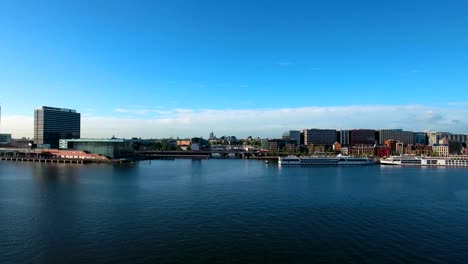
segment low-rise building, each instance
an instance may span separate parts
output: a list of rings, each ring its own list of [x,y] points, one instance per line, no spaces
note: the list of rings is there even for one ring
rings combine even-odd
[[[433,145],[432,148],[433,152],[437,154],[439,156],[448,156],[449,154],[449,146],[445,144],[435,144],[437,145]]]
[[[59,149],[77,150],[81,150],[90,153],[102,155],[113,159],[116,158],[121,158],[131,156],[133,153],[131,140],[117,139],[60,139],[59,142]]]
[[[432,146],[429,146],[417,144],[415,145],[410,145],[406,146],[404,150],[404,154],[408,155],[425,156],[429,156],[431,155],[433,151]]]
[[[0,145],[10,145],[12,141],[12,137],[11,134],[1,133],[0,134]]]
[[[372,145],[358,144],[360,145],[356,145],[351,148],[350,149],[350,155],[357,156],[373,156],[375,150],[374,145]]]
[[[102,155],[90,153],[86,153],[85,151],[77,150],[67,150],[49,149],[46,149],[42,150],[41,155],[50,157],[54,158],[71,159],[95,160],[99,160],[104,161],[110,160],[107,157]]]

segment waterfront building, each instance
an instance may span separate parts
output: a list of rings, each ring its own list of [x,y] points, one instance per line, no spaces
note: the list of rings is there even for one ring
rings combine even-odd
[[[268,149],[266,149],[270,152],[275,152],[279,151],[279,140],[269,140],[268,143]]]
[[[349,146],[350,144],[350,134],[349,130],[342,130],[340,131],[339,132],[339,140],[338,142],[343,146]]]
[[[396,143],[396,153],[399,154],[403,154],[404,152],[404,143],[399,141],[397,142]]]
[[[350,148],[350,155],[357,156],[370,156],[374,155],[375,150],[374,145],[358,144],[359,145],[354,145],[354,146]]]
[[[450,134],[446,135],[449,140],[456,141],[462,143],[468,143],[468,135],[464,134],[454,134],[448,133]]]
[[[72,159],[93,160],[105,161],[109,161],[109,159],[105,156],[97,154],[92,153],[88,153],[84,151],[80,150],[68,150],[48,149],[44,149],[46,150],[42,150],[41,155],[50,158]]]
[[[427,145],[427,137],[426,133],[422,132],[413,132],[413,144],[416,145]]]
[[[333,151],[337,152],[341,152],[341,148],[342,148],[341,144],[339,142],[335,142],[333,145]]]
[[[374,145],[376,140],[375,135],[375,130],[367,129],[357,129],[353,130],[350,130],[350,144],[351,146],[358,145]]]
[[[289,142],[285,143],[284,149],[287,153],[291,153],[292,154],[296,153],[297,144],[296,143],[294,140],[289,140]]]
[[[391,149],[389,147],[385,146],[379,146],[375,148],[375,152],[376,156],[381,157],[387,157],[391,155]]]
[[[402,143],[398,144],[399,142],[393,139],[386,139],[384,143],[385,146],[390,149],[390,154],[393,155],[398,155],[403,154]]]
[[[34,144],[45,146],[50,146],[50,148],[58,148],[60,139],[80,139],[80,121],[81,117],[79,112],[77,114],[76,110],[43,106],[43,107],[35,110],[34,115]]]
[[[59,145],[60,149],[77,150],[85,151],[91,153],[102,155],[112,159],[117,158],[121,158],[130,156],[133,154],[132,145],[132,140],[116,139],[61,139]]]
[[[295,153],[296,151],[296,141],[294,140],[274,139],[272,139],[267,141],[269,146],[265,149],[262,145],[262,149],[267,150],[271,152],[282,152]]]
[[[427,156],[429,156],[432,154],[433,150],[432,151],[432,146],[423,145],[419,144],[415,144],[417,145],[409,145],[405,147],[404,152],[405,155]]]
[[[176,142],[177,146],[178,146],[182,148],[183,147],[187,147],[191,145],[191,141],[187,139],[183,139],[185,140],[177,140],[177,144]]]
[[[385,140],[392,139],[401,142],[405,145],[412,145],[414,142],[414,133],[411,131],[405,131],[401,129],[383,129],[379,130],[379,144],[384,144]]]
[[[307,144],[308,152],[310,155],[315,154],[323,154],[325,151],[325,146],[323,145],[319,145],[309,144],[308,146]]]
[[[0,136],[0,144],[3,145],[7,145],[11,144],[12,138],[11,134],[1,133]]]
[[[439,156],[448,156],[449,154],[449,146],[445,144],[436,144],[432,146],[432,150]]]
[[[296,145],[300,145],[301,143],[301,135],[300,131],[296,130],[290,130],[289,133],[289,140],[294,140]]]
[[[435,144],[439,144],[439,141],[445,137],[447,137],[448,138],[450,134],[449,132],[439,132],[427,131],[426,133],[428,141],[428,145],[432,145],[431,146]]]
[[[192,138],[190,142],[191,142],[191,150],[195,151],[204,150],[208,144],[208,141],[200,137],[196,137]]]
[[[307,145],[326,145],[330,146],[334,144],[336,141],[337,135],[337,131],[333,129],[304,129],[304,144]]]
[[[448,147],[449,155],[460,155],[462,151],[462,143],[456,140],[448,140],[447,145],[448,143]]]
[[[341,154],[344,155],[349,155],[349,148],[347,147],[341,147]]]
[[[269,149],[269,143],[268,139],[261,139],[260,143],[261,142],[260,148],[261,146],[261,150],[266,151],[270,150]]]

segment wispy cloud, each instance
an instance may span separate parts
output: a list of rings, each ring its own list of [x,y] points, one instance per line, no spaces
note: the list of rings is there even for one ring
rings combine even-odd
[[[423,70],[416,69],[412,69],[411,71],[410,69],[410,73],[414,74],[417,73],[421,73],[422,71]]]
[[[159,109],[151,109],[145,108],[138,106],[137,106],[133,109],[120,108],[114,109],[115,112],[123,114],[136,115],[140,115],[142,116],[152,114],[156,114],[163,115],[172,113],[171,111],[167,111]]]
[[[283,132],[291,129],[320,128],[350,129],[355,128],[400,128],[418,131],[426,129],[462,133],[468,133],[468,123],[465,119],[468,114],[468,108],[462,107],[410,105],[397,105],[393,106],[379,105],[356,105],[352,106],[308,107],[265,109],[159,109],[148,111],[148,115],[141,115],[142,109],[119,109],[114,116],[104,116],[82,115],[82,137],[109,137],[114,134],[120,137],[134,137],[152,138],[176,136],[185,137],[208,135],[211,130],[218,134],[227,134],[242,137],[250,135],[265,137],[280,137]],[[2,120],[2,131],[13,133],[13,137],[32,137],[33,127],[33,116],[5,116]]]
[[[453,106],[468,106],[468,102],[451,102],[447,103],[448,105]]]
[[[318,71],[322,69],[318,67],[317,67],[312,67],[311,70],[314,71]]]

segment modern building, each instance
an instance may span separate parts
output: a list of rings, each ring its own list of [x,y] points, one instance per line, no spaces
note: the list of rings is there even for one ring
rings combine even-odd
[[[462,143],[467,143],[468,141],[468,135],[464,134],[454,134],[448,133],[450,134],[446,135],[449,140],[456,141]]]
[[[271,152],[284,152],[295,153],[296,151],[296,141],[294,140],[274,139],[270,139],[272,140],[267,140],[264,144],[262,139],[262,148],[263,150],[267,150]]]
[[[448,140],[448,145],[449,155],[459,155],[462,153],[463,147],[462,149],[462,145],[459,141],[455,140]]]
[[[117,158],[121,158],[126,157],[133,154],[132,144],[132,140],[116,139],[60,139],[60,149],[68,149],[85,151],[89,153],[97,154],[105,156],[112,159]]]
[[[390,140],[388,139],[395,140],[401,142],[405,145],[412,145],[414,142],[414,133],[411,131],[405,131],[401,129],[383,129],[379,130],[379,144],[384,144],[386,140]]]
[[[413,132],[413,144],[416,145],[427,145],[427,136],[425,132]]]
[[[204,138],[198,137],[193,137],[195,138],[191,138],[191,150],[195,151],[204,150],[208,144],[208,141],[203,139]]]
[[[308,146],[309,145],[326,145],[330,146],[334,144],[336,141],[337,135],[337,131],[333,129],[305,129],[304,132],[304,144]]]
[[[11,134],[1,133],[0,134],[0,144],[3,145],[7,145],[11,144],[12,138]]]
[[[350,130],[349,136],[350,140],[350,144],[351,146],[358,145],[374,145],[376,142],[375,133],[376,135],[375,130],[367,129],[357,129],[353,130]]]
[[[343,146],[349,146],[350,144],[350,131],[348,130],[340,130],[339,133],[340,137],[338,142]]]
[[[51,148],[59,148],[59,139],[80,139],[80,121],[81,117],[79,112],[77,114],[76,110],[43,106],[43,107],[35,110],[34,117],[34,143],[38,145],[47,145]]]
[[[297,146],[299,146],[301,143],[301,135],[300,131],[296,130],[290,130],[289,133],[289,140],[291,140],[295,141]]]
[[[449,136],[451,134],[447,132],[438,132],[428,131],[426,132],[428,143],[428,145],[432,145],[431,146],[435,144],[439,144],[439,141],[444,138]]]

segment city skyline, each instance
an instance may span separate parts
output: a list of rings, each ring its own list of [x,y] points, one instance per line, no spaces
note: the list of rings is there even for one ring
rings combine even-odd
[[[42,104],[75,109],[81,112],[83,137],[177,137],[206,136],[212,131],[219,135],[274,137],[287,130],[309,128],[401,128],[414,131],[431,130],[468,133],[467,111],[468,57],[468,3],[461,1],[394,1],[387,3],[363,0],[351,3],[347,1],[318,2],[296,1],[280,2],[224,1],[141,2],[138,6],[131,2],[96,1],[92,3],[49,1],[38,3],[26,1],[1,1],[0,6],[0,42],[0,77],[2,116],[1,133],[12,133],[14,137],[33,137],[33,110]]]
[[[113,136],[124,138],[140,137],[145,138],[181,138],[200,137],[208,138],[210,131],[219,136],[226,136],[233,135],[243,138],[250,136],[268,138],[279,138],[284,131],[310,129],[310,128],[343,130],[356,129],[400,129],[418,132],[428,131],[447,132],[458,134],[468,134],[464,128],[464,123],[460,121],[468,112],[462,108],[454,107],[452,112],[432,109],[424,106],[413,105],[394,108],[389,106],[349,107],[316,107],[254,110],[233,110],[227,111],[207,110],[196,112],[180,109],[174,112],[176,116],[161,121],[155,120],[151,121],[120,118],[104,122],[109,117],[87,117],[82,115],[81,128],[82,138],[109,138]],[[18,131],[14,129],[8,131],[9,124],[19,122],[25,127],[24,133],[33,133],[34,113],[29,116],[2,118],[2,128],[0,132]],[[270,126],[262,126],[256,129],[257,118],[269,120]],[[122,122],[126,124],[126,134],[117,134],[118,127]],[[224,131],[210,128],[210,123],[227,128]],[[375,118],[374,122],[382,126],[367,126],[370,117]],[[413,118],[406,114],[410,111],[416,113]],[[244,124],[241,129],[235,129],[238,123]],[[163,133],[170,127],[172,134]],[[12,133],[15,138],[23,137],[16,133]],[[57,106],[61,109],[65,106]],[[113,126],[104,127],[109,124]]]

